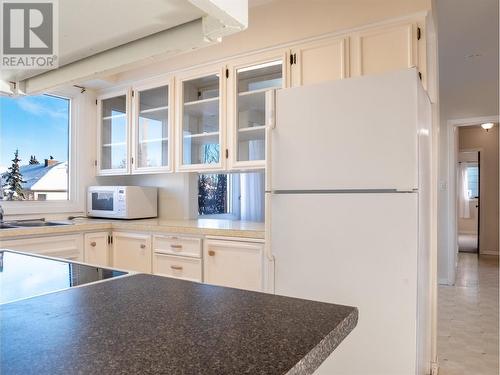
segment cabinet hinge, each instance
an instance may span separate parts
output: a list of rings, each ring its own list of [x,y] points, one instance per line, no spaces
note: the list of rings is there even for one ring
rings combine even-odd
[[[290,65],[292,65],[296,64],[296,53],[292,53],[294,54],[290,54]]]
[[[423,77],[422,79],[422,73],[420,72],[419,71],[418,75],[421,81],[422,81]]]
[[[419,27],[417,27],[417,40],[420,40],[421,38],[421,28]]]
[[[226,69],[225,74],[227,79],[228,77],[229,79],[229,69]]]
[[[230,150],[226,149],[225,152],[226,159],[228,159],[229,155],[229,151]]]
[[[132,97],[134,97],[134,90],[132,90],[131,93]]]
[[[113,243],[113,239],[112,235],[108,235],[108,244],[112,244]]]
[[[132,156],[131,158],[131,164],[135,163],[134,162],[134,158]]]
[[[95,104],[97,105],[98,104],[98,100],[96,98]]]
[[[98,162],[97,164],[97,160],[94,160],[94,166],[96,166],[97,168]]]

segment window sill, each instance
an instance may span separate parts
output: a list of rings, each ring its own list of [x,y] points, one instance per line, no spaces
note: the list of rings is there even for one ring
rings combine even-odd
[[[12,201],[0,200],[0,205],[3,207],[5,216],[20,215],[24,215],[39,214],[37,215],[83,212],[84,210],[83,203],[69,200],[70,201]]]

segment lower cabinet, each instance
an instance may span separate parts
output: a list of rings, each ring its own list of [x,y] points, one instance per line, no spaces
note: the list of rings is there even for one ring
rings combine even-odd
[[[107,232],[102,232],[88,233],[84,234],[84,259],[85,263],[107,267],[112,266],[111,256],[110,252],[110,233],[106,231]]]
[[[202,282],[201,238],[170,235],[153,235],[153,273],[159,275],[183,279],[193,281]]]
[[[263,272],[264,250],[264,242],[247,242],[243,241],[227,240],[223,238],[212,238],[205,240],[204,248],[204,282],[211,284],[232,287],[249,290],[264,291],[264,277]]]
[[[112,263],[114,268],[145,273],[152,273],[152,259],[151,236],[150,234],[145,234],[117,232],[113,232],[112,237]]]
[[[0,248],[8,249],[26,252],[33,253],[45,256],[60,258],[77,261],[83,261],[83,237],[81,233],[79,234],[53,236],[48,236],[32,238],[28,238],[5,240],[0,240]]]

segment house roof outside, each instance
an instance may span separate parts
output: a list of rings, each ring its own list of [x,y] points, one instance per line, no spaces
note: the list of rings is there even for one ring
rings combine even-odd
[[[46,192],[55,191],[67,191],[68,185],[68,162],[58,162],[51,165],[39,164],[20,166],[20,172],[26,182],[22,184],[23,189],[27,191],[42,191]],[[3,185],[8,173],[8,171],[1,174],[2,184]]]

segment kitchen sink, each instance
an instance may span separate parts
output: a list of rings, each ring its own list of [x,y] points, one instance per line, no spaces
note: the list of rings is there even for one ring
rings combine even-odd
[[[0,229],[26,228],[27,227],[48,227],[57,226],[70,225],[73,223],[66,222],[48,221],[42,220],[36,219],[38,220],[28,220],[12,221],[0,223]]]

